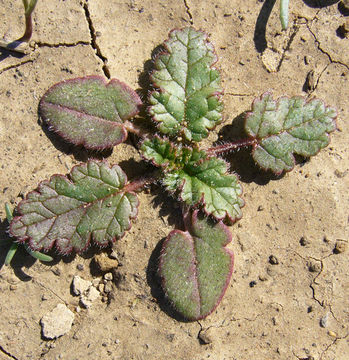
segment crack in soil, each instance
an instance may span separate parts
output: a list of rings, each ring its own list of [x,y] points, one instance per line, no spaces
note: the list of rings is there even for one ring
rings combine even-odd
[[[306,26],[307,28],[309,32],[310,32],[314,39],[317,47],[319,51],[326,55],[331,63],[339,64],[339,65],[343,66],[347,69],[349,70],[349,65],[340,61],[336,60],[333,59],[330,53],[323,49],[320,42],[317,38],[315,33],[311,30],[309,23],[307,21]]]
[[[110,71],[107,65],[108,61],[108,59],[103,55],[99,46],[97,43],[96,38],[96,32],[91,18],[90,13],[87,2],[88,0],[82,4],[85,13],[85,17],[88,24],[89,29],[91,38],[91,42],[90,44],[95,51],[96,56],[101,60],[103,64],[102,69],[105,76],[109,79],[111,78]]]
[[[10,65],[2,69],[0,69],[0,75],[5,72],[9,70],[17,68],[28,63],[31,63],[35,61],[33,60],[36,60],[31,58],[16,64]]]
[[[193,17],[190,11],[190,8],[188,4],[187,0],[184,0],[184,5],[186,9],[186,12],[189,18],[189,22],[192,26],[194,24]]]
[[[4,349],[2,345],[0,345],[0,349],[1,353],[5,354],[8,358],[16,360],[20,360],[18,358],[13,355],[9,352]]]
[[[73,47],[81,45],[86,45],[90,46],[91,44],[90,42],[84,41],[78,41],[74,43],[60,43],[54,44],[42,42],[36,42],[35,41],[34,46],[41,47],[55,48],[64,47]]]
[[[296,19],[293,24],[292,30],[293,30],[290,35],[285,48],[284,49],[282,53],[281,58],[277,67],[277,70],[275,71],[279,72],[283,62],[285,60],[287,52],[288,52],[292,44],[292,43],[300,28],[300,26],[296,23]]]

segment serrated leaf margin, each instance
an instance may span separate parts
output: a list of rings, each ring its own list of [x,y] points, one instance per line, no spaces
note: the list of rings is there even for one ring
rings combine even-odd
[[[56,244],[58,239],[52,240],[50,247],[42,248],[39,249],[34,246],[31,241],[32,240],[29,236],[20,237],[12,233],[12,229],[13,223],[21,218],[25,214],[21,214],[21,209],[20,211],[21,204],[25,202],[29,198],[30,194],[40,194],[39,189],[41,185],[45,185],[50,183],[53,178],[57,177],[61,177],[72,183],[70,175],[74,170],[82,166],[86,166],[87,167],[90,162],[95,162],[94,160],[90,160],[86,163],[81,163],[76,165],[71,169],[69,174],[65,175],[59,174],[53,174],[49,179],[41,181],[37,186],[35,190],[28,192],[24,199],[20,201],[15,210],[18,214],[12,220],[9,226],[9,232],[11,236],[17,239],[16,242],[23,244],[26,243],[31,250],[35,251],[39,250],[43,252],[47,252],[55,247],[61,255],[68,255],[73,251],[73,247],[68,247],[63,250],[58,246]],[[129,217],[128,227],[124,229],[123,234],[118,237],[114,237],[111,242],[114,243],[117,239],[121,239],[132,226],[132,220],[136,219],[138,214],[139,203],[139,199],[134,191],[127,192],[131,194],[136,197],[137,203],[135,209],[135,213],[130,216]],[[86,251],[90,247],[93,240],[92,232],[87,240],[85,247],[76,252],[80,254]],[[110,167],[106,161],[98,161],[99,163],[103,163],[111,169],[114,167],[118,167],[122,172],[124,176],[125,184],[124,189],[127,185],[127,177],[123,170],[119,167],[121,166],[115,164]],[[102,244],[97,244],[101,249],[108,246],[109,242]],[[98,199],[98,201],[102,199]]]

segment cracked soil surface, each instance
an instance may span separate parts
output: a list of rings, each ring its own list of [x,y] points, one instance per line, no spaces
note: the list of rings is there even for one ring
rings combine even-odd
[[[278,16],[278,3],[272,0],[229,1],[169,0],[69,0],[39,1],[33,17],[34,27],[30,54],[21,58],[5,52],[0,53],[0,144],[1,162],[0,185],[1,248],[0,265],[0,359],[178,359],[349,360],[349,283],[348,243],[349,128],[349,41],[338,30],[348,18],[336,1],[291,1],[289,30],[281,32]],[[272,88],[275,98],[285,94],[320,98],[338,110],[337,129],[332,135],[331,144],[309,161],[300,162],[293,171],[280,178],[271,177],[255,167],[244,151],[226,157],[238,174],[244,187],[244,217],[231,228],[234,242],[228,246],[235,252],[235,267],[231,283],[220,305],[208,318],[195,322],[185,322],[177,318],[163,297],[155,273],[160,241],[173,229],[179,215],[178,206],[157,187],[140,194],[139,216],[130,231],[113,246],[119,260],[111,292],[101,295],[89,310],[79,309],[78,299],[71,291],[72,278],[75,274],[87,280],[102,279],[103,274],[96,269],[93,258],[97,248],[82,256],[57,257],[52,264],[43,264],[19,250],[10,267],[2,266],[9,242],[3,204],[8,201],[15,206],[29,190],[35,189],[39,181],[57,173],[68,173],[72,166],[91,157],[91,153],[64,143],[41,126],[38,114],[38,102],[46,90],[55,83],[64,79],[94,74],[122,80],[135,89],[145,89],[146,75],[157,47],[166,39],[169,30],[190,25],[207,32],[217,51],[224,87],[225,119],[206,143],[236,135],[231,123],[239,124],[239,115],[248,110],[254,98]],[[40,319],[59,303],[66,304],[76,316],[69,333],[55,340],[46,341],[41,335]],[[120,163],[130,179],[141,174],[146,168],[131,138],[104,156],[110,164]],[[22,1],[0,1],[0,33],[11,40],[23,34]]]

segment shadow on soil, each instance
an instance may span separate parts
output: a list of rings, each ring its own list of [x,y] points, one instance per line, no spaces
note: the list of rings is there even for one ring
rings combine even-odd
[[[267,48],[266,33],[266,28],[270,15],[275,4],[276,0],[266,0],[263,4],[263,5],[257,19],[255,28],[254,37],[254,41],[256,50],[260,53],[264,53],[262,52]]]
[[[341,0],[303,0],[303,2],[307,5],[312,8],[321,8],[326,7],[337,3]]]
[[[264,171],[257,165],[255,163],[251,155],[251,147],[246,147],[236,151],[234,151],[224,156],[230,165],[231,170],[238,174],[240,181],[246,183],[254,182],[260,185],[265,185],[270,182],[268,181],[281,179],[284,175],[278,176],[269,171]],[[246,138],[246,133],[244,129],[244,124],[246,115],[245,111],[233,119],[232,123],[223,127],[218,134],[219,141],[215,145],[223,144],[237,140]]]

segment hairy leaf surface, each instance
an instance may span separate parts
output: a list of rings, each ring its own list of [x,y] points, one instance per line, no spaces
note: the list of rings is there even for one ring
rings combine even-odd
[[[223,159],[213,157],[207,158],[204,152],[200,152],[194,149],[191,153],[188,149],[184,150],[189,153],[183,155],[189,159],[182,168],[170,172],[165,175],[164,182],[168,190],[173,191],[179,190],[181,200],[192,206],[202,204],[206,213],[211,215],[218,219],[228,218],[232,222],[242,217],[241,207],[245,204],[241,197],[242,192],[242,188],[236,176],[228,173],[228,167],[226,163]]]
[[[164,291],[175,307],[184,317],[193,320],[204,318],[215,309],[221,300],[229,283],[233,268],[233,253],[224,247],[231,241],[231,234],[227,227],[221,222],[215,224],[207,218],[199,217],[197,209],[186,222],[187,231],[174,230],[169,235],[163,245],[160,258],[159,272],[162,278]]]
[[[245,204],[241,197],[242,192],[242,188],[238,181],[237,177],[233,174],[228,173],[228,168],[227,164],[223,159],[214,157],[208,157],[205,152],[197,149],[193,149],[179,145],[176,146],[168,140],[155,137],[153,139],[144,141],[141,147],[144,157],[164,169],[164,178],[163,183],[169,191],[178,193],[181,200],[191,206],[202,205],[207,214],[211,215],[218,219],[228,218],[231,222],[241,218],[242,215],[241,208]]]
[[[207,36],[202,32],[189,27],[179,30],[173,30],[164,45],[167,51],[159,55],[155,61],[155,70],[152,74],[151,79],[154,85],[158,90],[153,92],[150,97],[150,113],[159,124],[159,130],[164,134],[184,136],[188,140],[199,141],[208,136],[208,131],[216,126],[222,119],[221,111],[223,107],[220,97],[222,90],[220,84],[220,74],[213,66],[217,60],[212,43],[208,43]]]
[[[259,99],[255,100],[252,107],[252,112],[248,113],[246,118],[245,129],[249,136],[257,140],[253,147],[253,158],[262,168],[271,170],[277,174],[293,169],[295,162],[293,154],[309,157],[314,155],[329,144],[329,133],[335,130],[336,126],[335,121],[337,114],[335,109],[325,106],[321,100],[315,99],[306,102],[304,98],[300,97],[295,97],[289,98],[283,97],[276,101],[272,97],[271,93],[266,93]]]
[[[88,77],[72,79],[61,82],[55,85],[48,90],[43,97],[40,103],[40,112],[44,120],[49,126],[53,130],[67,140],[77,145],[81,144],[90,149],[98,149],[109,148],[126,140],[127,134],[127,130],[125,126],[125,121],[135,116],[139,111],[141,101],[137,94],[130,88],[115,78],[108,83],[101,77],[97,76],[88,76]]]
[[[180,144],[176,144],[171,143],[168,139],[162,139],[155,135],[152,139],[146,139],[141,145],[141,149],[143,157],[147,160],[151,161],[155,166],[159,166],[165,168],[173,167],[175,163],[181,159],[177,156],[182,153],[182,147]]]
[[[60,252],[66,254],[74,250],[78,252],[84,251],[89,245],[91,238],[101,247],[105,246],[116,239],[122,237],[131,225],[130,220],[137,216],[138,200],[136,194],[132,192],[128,192],[126,188],[127,178],[119,166],[115,165],[111,168],[104,162],[90,161],[86,164],[82,164],[74,167],[68,178],[62,175],[53,175],[49,181],[44,181],[40,183],[37,190],[29,193],[25,199],[19,203],[17,209],[20,215],[13,219],[10,226],[11,235],[17,237],[20,242],[27,241],[33,250],[49,250],[55,243]]]

